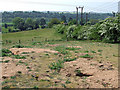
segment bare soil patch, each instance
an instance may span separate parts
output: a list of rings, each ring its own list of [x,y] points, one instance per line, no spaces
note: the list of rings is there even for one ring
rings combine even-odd
[[[54,53],[58,53],[58,51],[51,50],[49,49],[45,49],[33,48],[11,48],[10,51],[15,55],[21,54],[23,52],[37,52],[35,53],[47,52]]]
[[[81,83],[81,81],[83,77],[86,78],[85,81],[86,85],[84,84],[83,86],[82,84],[77,87],[79,88],[83,88],[81,87],[88,88],[118,88],[118,70],[112,66],[113,65],[109,62],[98,62],[91,59],[91,60],[86,59],[82,58],[77,59],[76,61],[66,62],[64,66],[65,66],[64,69],[61,70],[61,74],[65,77],[67,76],[68,77],[73,77],[77,76],[81,78],[79,79],[75,82]],[[81,74],[80,72],[80,75],[77,75],[75,72],[75,70],[80,70]]]

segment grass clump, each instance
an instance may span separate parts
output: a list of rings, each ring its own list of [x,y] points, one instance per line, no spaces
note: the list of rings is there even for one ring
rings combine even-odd
[[[12,52],[8,49],[2,49],[2,57],[9,56],[11,56]]]
[[[64,62],[68,62],[76,60],[78,58],[66,58],[65,57]]]
[[[78,48],[70,47],[66,47],[66,50],[78,50],[82,48]]]
[[[82,56],[79,57],[84,58],[94,58],[88,54],[86,54]]]
[[[91,51],[93,53],[97,53],[95,51]]]
[[[65,50],[67,49],[63,46],[59,46],[54,49],[64,55],[69,54],[69,52]]]
[[[17,55],[13,55],[14,58],[19,59],[26,59],[26,57],[24,56]]]
[[[68,80],[64,83],[68,84],[72,83]]]
[[[11,60],[6,60],[4,61],[0,61],[0,63],[7,63]]]
[[[14,79],[16,78],[16,76],[12,76],[9,78]]]
[[[98,50],[98,52],[102,52],[104,50]]]
[[[56,62],[54,62],[49,65],[49,67],[51,70],[55,70],[59,72],[62,67],[63,69],[63,61],[59,60]]]

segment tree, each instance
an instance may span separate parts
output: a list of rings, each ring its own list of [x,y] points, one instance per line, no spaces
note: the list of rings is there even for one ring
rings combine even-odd
[[[16,29],[20,29],[21,31],[24,30],[25,30],[24,23],[25,25],[25,22],[22,18],[18,17],[17,17],[13,19],[13,24]]]
[[[33,22],[33,29],[35,29],[39,28],[39,24],[35,19]]]
[[[66,23],[66,18],[64,14],[61,18],[61,21],[65,23]]]
[[[41,26],[43,26],[47,23],[46,22],[44,18],[41,18],[40,23]]]
[[[55,24],[60,24],[60,22],[57,18],[53,18],[53,20],[52,18],[48,25],[50,28]]]
[[[27,18],[27,20],[25,22],[25,27],[29,30],[33,29],[34,27],[33,20],[31,18]]]

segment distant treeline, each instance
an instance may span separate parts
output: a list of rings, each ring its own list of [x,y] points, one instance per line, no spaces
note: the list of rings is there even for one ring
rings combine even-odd
[[[30,18],[35,19],[44,17],[48,22],[51,18],[56,18],[60,19],[63,15],[66,16],[66,20],[68,20],[70,18],[76,19],[76,13],[72,13],[68,12],[64,13],[65,12],[51,12],[49,11],[45,12],[31,11],[32,12],[28,11],[21,11],[7,12],[6,11],[2,13],[2,21],[3,23],[7,23],[12,22],[12,20],[16,17],[24,18],[25,19]],[[91,19],[102,19],[102,20],[108,17],[111,17],[112,15],[112,13],[90,13],[88,16],[89,21]],[[83,15],[84,19],[86,17],[85,14],[87,13],[84,13]],[[79,20],[80,18],[80,13],[79,15]]]

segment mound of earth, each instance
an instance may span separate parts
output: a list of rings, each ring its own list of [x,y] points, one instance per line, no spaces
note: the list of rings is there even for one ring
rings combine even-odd
[[[44,52],[57,53],[59,52],[57,51],[52,50],[48,49],[44,49],[34,48],[11,48],[10,51],[15,55],[22,54],[20,53],[27,52],[34,52],[39,53]]]

